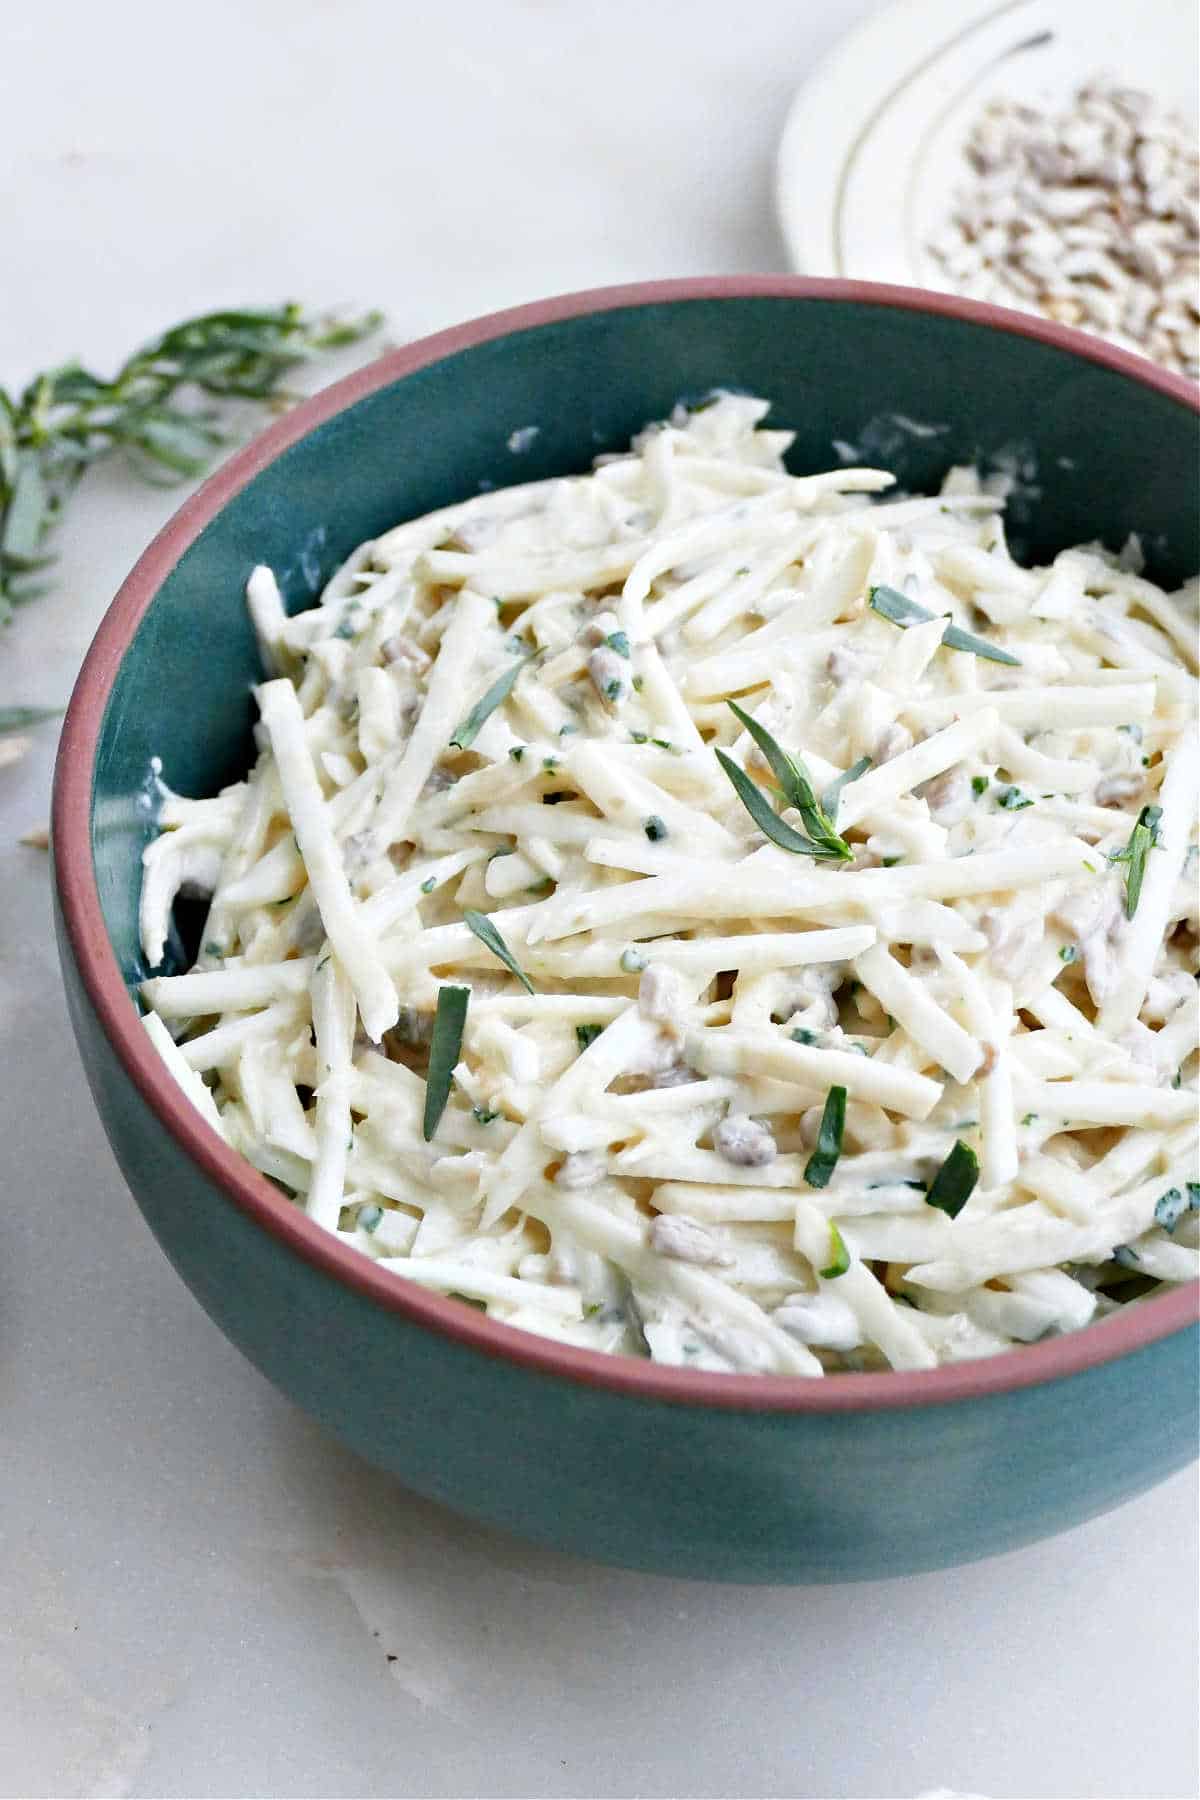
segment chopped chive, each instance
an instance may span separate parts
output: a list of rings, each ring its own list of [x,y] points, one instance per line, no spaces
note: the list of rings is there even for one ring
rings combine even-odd
[[[465,750],[471,745],[490,716],[509,696],[521,671],[531,659],[527,656],[516,660],[487,690],[454,731],[449,741],[450,747]]]
[[[436,886],[436,878],[431,876],[420,883],[420,891],[427,895],[432,893]]]
[[[568,721],[560,726],[558,730],[558,736],[561,737],[568,735],[576,734],[579,729],[578,725],[574,722]]]
[[[979,1179],[979,1165],[976,1153],[959,1139],[955,1144],[936,1175],[926,1194],[926,1202],[952,1218],[956,1217],[972,1193]]]
[[[580,1050],[584,1051],[593,1043],[603,1030],[603,1026],[598,1023],[587,1023],[575,1025],[575,1034]]]
[[[880,616],[903,629],[932,620],[938,616],[889,586],[881,585],[870,588],[868,596],[869,606]],[[970,653],[984,659],[1020,667],[1020,659],[990,642],[965,631],[952,623],[948,623],[940,640],[944,647]]]
[[[1155,1205],[1154,1216],[1155,1222],[1169,1232],[1173,1232],[1188,1208],[1188,1203],[1182,1190],[1178,1188],[1171,1188],[1162,1194]]]
[[[634,691],[641,692],[644,685],[644,678],[639,674],[633,676],[632,684]]]
[[[1022,1117],[1020,1122],[1022,1126],[1027,1127],[1031,1126],[1036,1120],[1038,1116],[1035,1112],[1028,1112]]]
[[[472,1111],[473,1117],[478,1124],[485,1126],[494,1121],[500,1114],[496,1111],[480,1106],[473,1106]]]
[[[526,745],[516,745],[509,748],[508,753],[509,758],[518,763],[524,758]]]
[[[1200,1183],[1190,1181],[1185,1184],[1187,1193],[1188,1211],[1200,1211]]]
[[[1126,917],[1134,917],[1141,894],[1149,851],[1158,845],[1158,830],[1162,815],[1162,807],[1151,805],[1142,808],[1124,849],[1107,853],[1110,863],[1124,863],[1128,865],[1126,873]]]
[[[903,862],[903,855],[894,855],[882,858],[882,866],[886,868],[893,867]]]
[[[1073,944],[1066,944],[1061,946],[1058,952],[1059,958],[1064,964],[1074,963],[1078,957],[1078,947]]]
[[[648,734],[642,731],[631,731],[631,738],[634,743],[640,745],[644,745],[649,741]]]
[[[625,659],[629,659],[631,655],[630,643],[627,635],[622,629],[607,635],[604,641],[606,645],[617,654]]]
[[[614,678],[605,684],[603,692],[606,700],[610,702],[615,702],[621,697],[623,685],[619,678]]]
[[[436,1015],[431,1039],[423,1118],[423,1137],[426,1142],[432,1141],[445,1109],[453,1081],[453,1071],[459,1060],[471,989],[465,986],[445,985],[439,988]]]
[[[1008,810],[1020,810],[1033,805],[1034,801],[1016,786],[1008,786],[998,795],[997,804],[1002,808]]]
[[[817,1046],[821,1040],[817,1033],[807,1028],[797,1027],[790,1032],[791,1040],[807,1046]]]
[[[1110,1258],[1120,1266],[1127,1268],[1135,1269],[1140,1265],[1141,1259],[1137,1251],[1127,1244],[1120,1244],[1113,1246]]]
[[[651,815],[643,821],[643,830],[648,840],[652,842],[658,842],[668,837],[668,830],[663,820],[657,815]]]
[[[820,1189],[827,1186],[841,1154],[846,1114],[847,1090],[845,1086],[834,1086],[829,1090],[824,1106],[816,1146],[805,1167],[804,1177],[809,1186]]]
[[[978,775],[971,778],[971,783],[972,791],[976,796],[980,796],[986,792],[991,784],[988,776]]]
[[[829,1226],[831,1262],[829,1266],[818,1271],[820,1278],[824,1280],[832,1280],[844,1275],[850,1268],[851,1261],[849,1252],[836,1223],[831,1221]]]
[[[792,853],[828,860],[835,853],[801,835],[776,815],[766,796],[738,764],[723,751],[716,750],[717,759],[749,814],[764,834],[780,847]]]
[[[664,738],[651,738],[650,742],[655,746],[665,751],[675,753],[675,747],[671,741]]]
[[[748,732],[765,757],[788,803],[797,810],[810,837],[830,854],[846,861],[852,857],[849,847],[837,833],[832,820],[824,811],[817,797],[810,777],[803,763],[786,752],[767,729],[735,702],[727,701],[730,710]]]
[[[479,941],[501,961],[531,995],[535,992],[533,985],[512,954],[500,933],[486,915],[472,909],[464,909],[463,920]]]
[[[836,823],[837,808],[842,790],[865,774],[873,765],[871,757],[865,756],[856,761],[852,766],[835,778],[825,790],[821,798],[821,809]]]
[[[542,771],[549,774],[556,773],[561,765],[559,758],[553,755],[548,755],[542,758]]]

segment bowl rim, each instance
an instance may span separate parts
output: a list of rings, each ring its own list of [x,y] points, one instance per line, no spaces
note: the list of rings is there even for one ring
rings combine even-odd
[[[218,1136],[178,1086],[144,1031],[122,976],[105,926],[91,850],[91,804],[96,752],[111,688],[134,633],[168,574],[220,510],[271,463],[314,429],[391,383],[473,346],[592,313],[695,301],[758,298],[849,302],[945,317],[1036,341],[1102,366],[1200,412],[1200,389],[1130,352],[1043,318],[930,290],[840,279],[761,274],[658,280],[573,292],[484,315],[396,348],[304,401],[229,458],[179,509],[145,549],[104,615],[72,691],[56,760],[52,812],[54,874],[66,940],[90,1004],[133,1087],[179,1146],[248,1218],[292,1253],[370,1301],[468,1350],[541,1374],[648,1401],[754,1413],[882,1412],[995,1396],[1079,1374],[1149,1346],[1189,1325],[1200,1315],[1200,1280],[1131,1306],[1095,1325],[1019,1349],[930,1370],[835,1374],[822,1378],[695,1371],[581,1349],[491,1319],[388,1271],[308,1218]]]

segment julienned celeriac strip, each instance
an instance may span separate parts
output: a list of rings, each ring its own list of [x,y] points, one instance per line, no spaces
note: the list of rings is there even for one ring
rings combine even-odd
[[[1142,577],[1138,546],[1071,548],[1044,569],[1019,567],[1004,542],[1003,482],[955,468],[934,497],[889,496],[889,473],[853,467],[797,479],[784,470],[789,434],[762,428],[766,403],[724,394],[648,429],[589,474],[488,493],[392,530],[353,554],[312,609],[288,618],[270,569],[251,575],[247,600],[264,659],[256,767],[215,799],[162,794],[158,836],[146,851],[141,934],[149,968],[163,967],[177,893],[212,895],[194,968],[146,980],[147,1031],[210,1125],[332,1233],[389,1269],[513,1324],[582,1346],[714,1370],[808,1374],[886,1366],[917,1370],[1078,1327],[1200,1269],[1197,1157],[1196,584],[1168,595]],[[464,1029],[448,1041],[441,988],[468,990]]]

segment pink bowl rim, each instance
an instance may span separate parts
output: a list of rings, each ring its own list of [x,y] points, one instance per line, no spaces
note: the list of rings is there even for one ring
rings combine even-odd
[[[850,302],[956,319],[978,327],[1027,337],[1107,368],[1200,412],[1198,392],[1187,380],[1100,340],[1041,318],[932,291],[839,279],[762,275],[656,280],[566,294],[486,315],[392,350],[301,404],[228,459],[181,507],[143,553],[110,605],[84,661],[66,714],[56,766],[52,812],[55,877],[66,937],[91,1005],[133,1086],[186,1154],[248,1217],[290,1251],[370,1301],[468,1349],[529,1370],[644,1400],[746,1412],[819,1413],[882,1411],[984,1398],[1069,1377],[1140,1350],[1190,1325],[1200,1314],[1200,1281],[1133,1306],[1083,1330],[995,1356],[918,1372],[844,1373],[822,1378],[696,1372],[579,1349],[496,1322],[386,1271],[309,1220],[215,1133],[179,1089],[140,1025],[107,935],[91,852],[91,799],[95,760],[105,708],[122,657],[164,579],[220,509],[279,456],[318,426],[400,378],[476,345],[588,314],[682,302],[753,298]]]

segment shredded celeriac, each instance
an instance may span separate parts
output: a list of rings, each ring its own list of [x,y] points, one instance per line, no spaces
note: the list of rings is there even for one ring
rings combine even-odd
[[[723,393],[644,432],[591,473],[490,492],[393,529],[353,553],[312,608],[289,618],[272,571],[255,569],[246,596],[264,667],[254,770],[216,797],[189,800],[163,789],[157,836],[146,850],[140,927],[147,967],[181,966],[172,908],[179,894],[210,900],[200,950],[189,970],[142,983],[150,1037],[207,1123],[329,1231],[396,1274],[471,1303],[498,1320],[577,1345],[711,1370],[792,1374],[935,1366],[1076,1328],[1200,1269],[1197,1168],[1196,583],[1169,595],[1142,577],[1137,548],[1073,547],[1042,569],[1019,566],[1006,547],[1002,483],[958,467],[933,497],[893,496],[890,473],[857,466],[796,478],[782,461],[792,435],[762,428],[766,402]],[[426,1081],[440,988],[471,990],[448,1103],[427,1140]],[[821,800],[798,810],[730,700],[797,759]],[[798,855],[786,846],[817,816],[837,849]],[[775,810],[759,825],[733,783],[740,771]],[[983,653],[943,643],[949,617]],[[947,1206],[956,1169],[978,1172]]]

